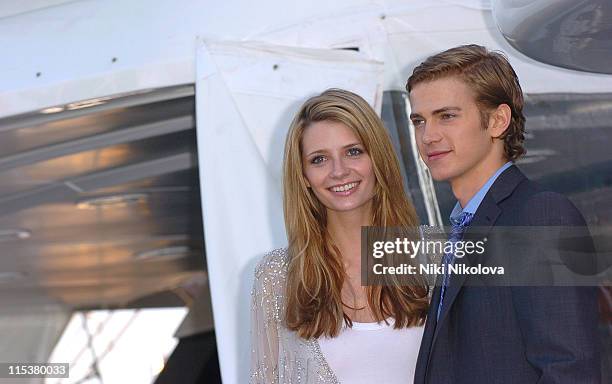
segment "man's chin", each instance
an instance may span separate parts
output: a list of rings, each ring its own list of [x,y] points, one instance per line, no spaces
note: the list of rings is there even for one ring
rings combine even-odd
[[[447,181],[451,178],[450,177],[448,174],[441,172],[435,172],[430,169],[430,173],[433,180],[436,181]]]

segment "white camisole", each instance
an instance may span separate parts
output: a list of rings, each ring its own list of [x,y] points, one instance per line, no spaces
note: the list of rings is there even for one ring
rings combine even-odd
[[[393,329],[393,319],[388,319],[389,325],[383,323],[359,323],[353,322],[353,327],[348,329],[345,325],[337,337],[333,338],[320,337],[318,341],[321,351],[331,369],[342,384],[369,384],[373,383],[398,384],[412,383],[419,349],[424,327],[405,328],[398,330]]]

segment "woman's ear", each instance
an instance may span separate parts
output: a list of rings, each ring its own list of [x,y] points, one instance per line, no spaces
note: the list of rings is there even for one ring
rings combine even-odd
[[[512,116],[510,107],[506,104],[501,104],[489,114],[488,129],[490,134],[492,138],[500,138],[507,129],[511,121],[511,116]]]

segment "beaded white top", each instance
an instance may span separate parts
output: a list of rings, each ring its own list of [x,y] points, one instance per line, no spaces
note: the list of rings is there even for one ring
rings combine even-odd
[[[316,339],[306,340],[298,336],[295,332],[288,329],[282,324],[282,315],[284,311],[284,301],[286,277],[289,258],[286,249],[277,249],[267,254],[255,269],[255,279],[252,292],[251,345],[251,372],[250,383],[265,384],[279,383],[288,384],[310,384],[339,383],[323,356]]]
[[[286,278],[289,261],[289,257],[286,249],[277,249],[267,254],[255,269],[255,280],[251,294],[252,298],[251,321],[251,360],[250,383],[265,384],[317,384],[340,383],[324,357],[317,339],[306,340],[284,326],[282,319],[284,311]],[[431,227],[421,226],[421,235],[426,237]]]

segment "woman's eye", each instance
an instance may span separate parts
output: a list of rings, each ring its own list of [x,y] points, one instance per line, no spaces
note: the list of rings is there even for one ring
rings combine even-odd
[[[310,160],[311,164],[319,164],[323,162],[324,160],[324,156],[315,156]]]
[[[359,149],[361,148],[354,147],[349,149],[348,150],[347,152],[349,156],[357,156],[363,153],[363,150]]]

